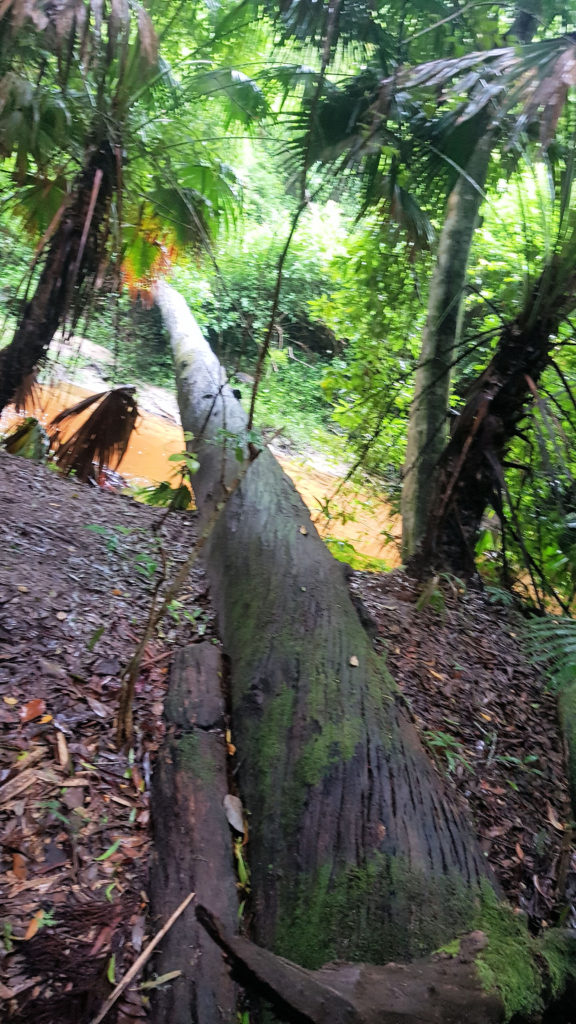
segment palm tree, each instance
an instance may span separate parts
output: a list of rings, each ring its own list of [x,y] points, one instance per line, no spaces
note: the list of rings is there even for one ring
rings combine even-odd
[[[0,33],[0,156],[4,158],[14,190],[11,201],[28,210],[28,225],[38,235],[44,229],[35,260],[41,266],[30,298],[26,301],[12,342],[0,351],[0,410],[10,401],[21,382],[42,359],[57,328],[66,323],[72,328],[95,290],[104,282],[117,291],[123,267],[132,280],[149,274],[169,244],[199,246],[207,241],[211,227],[235,200],[239,188],[233,171],[200,143],[191,119],[184,119],[185,103],[215,91],[235,100],[230,115],[250,121],[266,108],[262,93],[244,77],[189,56],[179,81],[158,53],[158,40],[148,13],[141,5],[123,0],[68,0],[48,7],[39,0],[14,0],[2,6]],[[46,210],[54,214],[46,225]]]
[[[412,555],[425,533],[437,466],[447,440],[447,421],[452,373],[461,334],[462,306],[469,252],[491,166],[491,155],[499,148],[509,152],[540,121],[540,142],[546,148],[552,140],[569,90],[574,83],[574,38],[568,33],[531,44],[533,35],[545,36],[561,14],[566,30],[576,18],[574,5],[532,4],[528,13],[511,3],[509,18],[498,21],[502,11],[480,8],[439,16],[435,12],[404,4],[387,8],[385,27],[375,6],[346,2],[336,5],[301,0],[280,6],[280,17],[287,35],[320,41],[329,11],[338,6],[341,45],[353,38],[370,56],[361,72],[328,84],[321,102],[313,109],[305,101],[300,114],[303,140],[311,133],[310,160],[335,165],[340,171],[358,168],[364,190],[364,210],[376,207],[381,215],[397,220],[414,247],[431,245],[430,216],[444,210],[436,263],[429,288],[428,307],[409,422],[402,502],[404,556]],[[420,63],[431,46],[439,47],[438,33],[444,33],[443,49],[460,44],[463,28],[468,39],[476,27],[479,42],[494,37],[496,29],[506,41],[516,37],[522,45],[469,52],[462,56]],[[354,11],[361,14],[354,34]]]
[[[461,575],[475,571],[475,547],[485,509],[491,504],[502,518],[509,498],[504,471],[506,455],[537,393],[538,384],[552,359],[559,328],[576,309],[576,219],[570,205],[573,200],[573,178],[564,181],[564,195],[556,243],[544,260],[540,273],[528,282],[523,306],[514,319],[503,325],[494,353],[488,365],[469,388],[464,406],[456,420],[453,433],[437,464],[434,497],[429,508],[423,545],[414,561],[415,567],[426,570],[435,565]]]

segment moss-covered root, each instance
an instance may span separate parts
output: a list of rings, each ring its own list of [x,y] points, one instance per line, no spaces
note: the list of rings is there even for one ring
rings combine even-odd
[[[500,1024],[553,1020],[555,1024],[572,1024],[574,1000],[570,991],[576,982],[576,934],[555,930],[540,940],[531,938],[523,920],[486,888],[477,917],[484,927],[451,943],[428,958],[407,964],[333,963],[318,970],[308,970],[230,932],[215,916],[200,905],[196,914],[208,932],[256,988],[316,1024],[394,1024],[401,1020],[408,1024]]]
[[[500,996],[504,1009],[504,1020],[538,1020],[572,989],[576,990],[576,932],[554,930],[535,940],[528,931],[524,918],[497,900],[493,892],[485,888],[478,925],[486,937],[486,944],[476,958],[476,967],[485,991]],[[560,1012],[553,1019],[558,1024],[562,1021],[573,1021],[573,1014],[564,1017]]]
[[[576,817],[576,681],[563,689],[559,696],[559,711],[562,728],[567,748],[568,758],[568,772],[571,800],[573,812]]]
[[[409,964],[390,963],[384,966],[362,963],[334,963],[316,971],[310,971],[230,932],[217,918],[203,907],[198,905],[196,912],[198,919],[252,986],[280,1006],[282,1019],[288,1018],[287,1007],[298,1014],[298,1018],[317,1024],[423,1024],[498,1024],[504,1020],[504,1008],[500,994],[483,990],[475,962],[475,955],[486,941],[480,932],[462,939],[460,952],[454,956],[441,954]]]

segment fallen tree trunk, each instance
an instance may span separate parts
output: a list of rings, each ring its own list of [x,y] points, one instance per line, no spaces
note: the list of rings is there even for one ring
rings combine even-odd
[[[250,823],[250,864],[252,875],[252,933],[258,943],[310,969],[332,960],[364,960],[377,964],[423,957],[457,935],[481,927],[490,935],[482,955],[485,986],[496,990],[501,984],[497,960],[508,980],[502,1000],[506,1015],[540,1006],[541,981],[534,957],[526,952],[528,936],[500,901],[463,809],[441,781],[423,749],[395,685],[375,653],[352,605],[342,571],[319,537],[296,490],[267,450],[241,465],[221,427],[235,423],[235,450],[249,451],[245,417],[181,297],[163,283],[156,295],[173,344],[183,426],[195,436],[190,445],[202,464],[195,495],[205,517],[222,505],[206,548],[206,564],[230,672],[230,695],[234,740],[238,750],[238,781]],[[516,988],[508,981],[512,961],[520,979]]]
[[[176,652],[165,709],[167,736],[158,758],[152,782],[151,803],[154,849],[151,871],[151,910],[156,925],[161,926],[190,891],[196,892],[196,900],[209,900],[230,930],[236,927],[238,901],[231,849],[230,830],[221,804],[228,791],[224,726],[224,701],[220,688],[222,665],[219,651],[207,641]],[[171,981],[153,991],[153,1024],[228,1024],[236,1018],[236,990],[220,953],[196,921],[192,907],[181,916],[163,940],[151,966],[159,977],[172,974]]]

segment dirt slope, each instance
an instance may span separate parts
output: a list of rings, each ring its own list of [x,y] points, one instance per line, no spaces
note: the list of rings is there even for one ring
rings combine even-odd
[[[0,955],[0,994],[9,1021],[39,1024],[86,1024],[155,928],[148,915],[146,888],[150,844],[148,804],[150,775],[163,730],[162,709],[169,660],[175,646],[215,634],[202,570],[194,567],[170,618],[147,650],[137,688],[135,749],[120,755],[114,745],[114,720],[121,675],[140,637],[161,565],[170,579],[195,542],[194,513],[166,514],[60,477],[49,470],[0,453],[0,875],[4,901]],[[559,922],[575,925],[576,859],[571,841],[563,755],[557,731],[554,699],[523,656],[519,640],[522,624],[475,592],[459,593],[448,586],[418,611],[416,584],[400,572],[385,575],[352,574],[351,590],[365,602],[378,627],[377,647],[386,648],[389,665],[438,764],[470,804],[485,850],[512,902],[529,915],[534,930]],[[145,993],[135,984],[120,1005],[116,1019],[123,1024],[146,1017]],[[153,531],[163,522],[158,542]]]

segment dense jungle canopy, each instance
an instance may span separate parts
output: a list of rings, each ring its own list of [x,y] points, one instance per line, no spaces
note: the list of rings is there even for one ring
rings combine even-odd
[[[7,887],[0,990],[12,1021],[225,1022],[572,1021],[576,1002],[576,343],[576,4],[549,0],[518,3],[350,0],[3,0],[0,4],[0,387],[4,613],[0,625],[2,878]],[[162,439],[154,450],[146,432],[152,419]],[[136,447],[144,470],[126,469]],[[169,416],[175,445],[164,452]],[[154,958],[152,936],[167,926]]]

